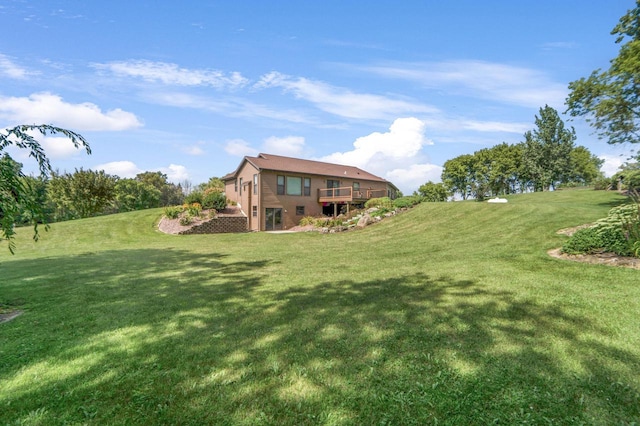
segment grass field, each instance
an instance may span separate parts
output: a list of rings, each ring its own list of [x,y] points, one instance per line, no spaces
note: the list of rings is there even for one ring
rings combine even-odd
[[[575,190],[512,196],[507,204],[474,203],[428,203],[360,231],[325,235],[315,233],[172,236],[159,233],[155,227],[162,210],[151,210],[56,224],[35,244],[28,229],[20,229],[15,257],[0,249],[0,304],[25,311],[20,317],[0,325],[0,424],[270,424],[377,425],[562,424],[627,425],[640,423],[640,271],[553,259],[545,253],[565,241],[556,230],[593,221],[624,200],[620,195],[601,191]]]

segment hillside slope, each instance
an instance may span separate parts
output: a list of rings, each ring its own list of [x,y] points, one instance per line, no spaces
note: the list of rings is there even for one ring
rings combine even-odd
[[[590,191],[560,191],[551,193],[510,196],[508,204],[466,202],[422,204],[412,210],[359,231],[335,234],[304,233],[284,234],[257,233],[177,236],[157,232],[160,209],[54,224],[38,243],[31,242],[29,229],[20,229],[16,256],[0,251],[0,304],[22,310],[24,314],[0,326],[0,424],[84,423],[89,424],[470,424],[627,424],[640,421],[640,288],[637,270],[574,263],[548,257],[546,250],[560,246],[564,238],[556,230],[596,220],[624,199],[613,193]]]

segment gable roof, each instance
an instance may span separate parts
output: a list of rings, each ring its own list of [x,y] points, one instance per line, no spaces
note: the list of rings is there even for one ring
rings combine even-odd
[[[297,173],[335,177],[344,177],[348,178],[382,182],[391,183],[384,179],[356,167],[303,159],[261,153],[254,157],[246,156],[235,171],[224,176],[222,179],[227,180],[233,179],[245,161],[249,162],[257,169],[261,171],[265,170]]]

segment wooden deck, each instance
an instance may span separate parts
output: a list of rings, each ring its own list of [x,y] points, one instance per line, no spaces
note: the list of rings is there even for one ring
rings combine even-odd
[[[342,187],[338,188],[318,189],[318,202],[323,203],[361,203],[373,198],[378,198],[387,196],[387,191],[384,189],[372,190],[374,189],[363,189],[354,191],[352,187]]]

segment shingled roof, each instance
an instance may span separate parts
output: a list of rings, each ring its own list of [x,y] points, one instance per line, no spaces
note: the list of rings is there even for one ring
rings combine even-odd
[[[222,178],[224,180],[229,180],[234,178],[245,160],[260,170],[266,170],[287,172],[334,177],[343,176],[348,178],[391,183],[386,180],[356,167],[323,162],[317,161],[307,160],[262,153],[255,157],[246,156],[236,171],[230,173]]]

